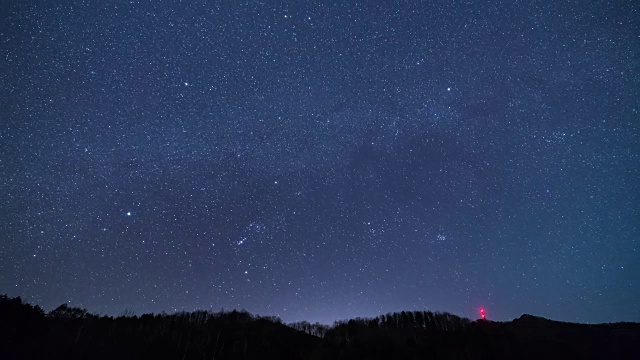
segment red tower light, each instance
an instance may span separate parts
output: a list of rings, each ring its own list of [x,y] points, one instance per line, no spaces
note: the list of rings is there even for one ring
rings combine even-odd
[[[481,308],[480,311],[481,318],[484,320],[486,320],[486,316],[484,308]]]

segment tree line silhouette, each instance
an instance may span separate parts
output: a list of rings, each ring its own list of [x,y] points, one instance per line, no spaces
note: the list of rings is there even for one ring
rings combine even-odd
[[[279,318],[255,316],[245,311],[215,312],[204,311],[135,315],[130,310],[117,317],[99,316],[84,309],[63,304],[48,313],[17,298],[0,295],[0,359],[294,359],[500,359],[579,358],[589,359],[640,358],[640,323],[625,323],[590,325],[558,322],[527,315],[510,322],[472,321],[449,313],[425,311],[403,311],[370,318],[359,318],[335,322],[332,326],[303,321],[284,325]]]

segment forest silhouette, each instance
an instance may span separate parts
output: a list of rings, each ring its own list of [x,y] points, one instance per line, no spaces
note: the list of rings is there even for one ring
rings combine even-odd
[[[621,323],[593,325],[559,322],[529,315],[524,315],[510,322],[474,321],[448,313],[425,311],[406,311],[391,313],[373,318],[359,318],[337,322],[330,326],[305,322],[285,324],[277,317],[254,316],[245,311],[211,312],[206,311],[135,315],[128,311],[117,317],[95,315],[86,310],[64,304],[46,314],[40,307],[23,302],[20,297],[14,298],[2,295],[0,299],[0,359],[302,359],[592,359],[640,359],[640,323]]]

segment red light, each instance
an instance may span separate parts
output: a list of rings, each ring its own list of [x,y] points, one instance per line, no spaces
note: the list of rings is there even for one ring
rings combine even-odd
[[[486,315],[483,307],[482,309],[481,307],[480,312],[481,316],[483,320],[486,319]]]

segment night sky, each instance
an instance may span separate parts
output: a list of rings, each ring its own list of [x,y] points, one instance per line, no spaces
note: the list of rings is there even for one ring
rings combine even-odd
[[[528,313],[559,320],[586,322],[640,321],[640,7],[636,1],[425,2],[266,1],[260,2],[156,1],[3,2],[0,18],[0,293],[22,297],[48,311],[64,302],[101,314],[118,315],[128,308],[136,313],[234,309],[296,321],[319,322],[405,310],[441,310],[476,319],[482,306],[491,320],[507,320]]]

